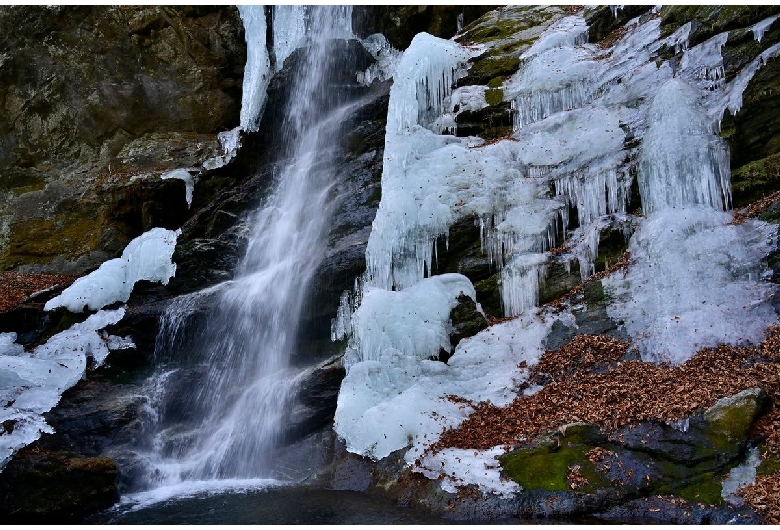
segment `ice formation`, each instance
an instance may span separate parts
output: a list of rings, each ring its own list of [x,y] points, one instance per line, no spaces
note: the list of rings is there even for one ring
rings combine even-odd
[[[779,15],[773,15],[755,24],[752,29],[754,36],[755,40],[760,43],[762,39],[764,34],[773,24],[777,19]]]
[[[165,173],[161,175],[161,179],[177,179],[182,180],[185,184],[185,198],[189,208],[191,205],[194,191],[195,181],[193,177],[187,169],[180,168]]]
[[[243,78],[242,97],[242,105],[240,115],[240,127],[246,131],[257,131],[265,103],[267,87],[271,76],[271,65],[266,40],[266,26],[265,7],[261,5],[253,5],[251,6],[238,6],[239,12],[243,22],[247,47],[247,70]]]
[[[298,5],[277,5],[273,7],[272,25],[273,29],[273,46],[274,68],[275,72],[281,70],[287,57],[298,47],[303,43],[306,33],[306,6]]]
[[[764,232],[767,227],[758,222],[730,226],[731,214],[704,207],[690,207],[664,210],[650,216],[630,239],[629,250],[634,261],[625,275],[618,274],[603,281],[605,289],[614,302],[607,307],[608,314],[617,321],[621,321],[646,360],[682,363],[702,347],[761,340],[765,329],[777,319],[768,299],[771,295],[770,284],[759,282],[762,271],[761,261],[773,247],[774,234]]]
[[[135,283],[140,280],[159,282],[166,285],[171,277],[175,275],[176,266],[171,260],[180,230],[174,231],[158,228],[153,228],[130,242],[123,252],[122,256],[105,262],[95,271],[78,279],[60,294],[47,302],[44,307],[47,312],[58,307],[64,307],[73,312],[82,312],[86,306],[91,310],[97,310],[116,302],[126,302],[129,298]]]
[[[532,364],[542,351],[548,325],[535,320],[538,286],[550,259],[547,252],[561,231],[569,238],[561,260],[578,260],[583,280],[594,272],[601,230],[620,229],[630,241],[631,266],[603,281],[612,301],[607,312],[620,322],[648,360],[682,362],[702,346],[758,340],[775,318],[761,260],[775,245],[772,227],[756,221],[731,225],[729,158],[724,142],[715,134],[724,111],[738,112],[744,90],[757,70],[780,51],[780,44],[769,47],[728,80],[721,52],[727,32],[690,47],[691,23],[662,39],[659,16],[628,21],[625,32],[608,50],[588,43],[585,19],[571,15],[555,21],[521,57],[519,70],[503,83],[504,97],[516,112],[513,137],[487,145],[478,138],[454,138],[457,112],[485,107],[484,87],[450,88],[473,52],[425,34],[418,35],[396,65],[386,131],[381,203],[374,222],[366,254],[367,272],[355,293],[345,294],[333,327],[334,340],[351,336],[346,361],[348,372],[339,395],[335,428],[350,450],[376,459],[407,446],[406,462],[433,479],[444,473],[444,489],[472,483],[494,493],[512,492],[512,485],[496,479],[494,455],[501,450],[474,452],[443,451],[433,455],[424,452],[444,427],[457,425],[470,410],[442,398],[448,394],[505,403],[524,376],[522,369],[500,370],[523,358]],[[472,218],[481,228],[483,250],[499,271],[504,314],[520,317],[502,326],[494,326],[459,344],[447,365],[428,359],[447,344],[446,320],[453,297],[419,296],[436,285],[428,277],[435,261],[434,244],[455,222]],[[644,217],[626,213],[634,171],[638,171]],[[679,62],[656,60],[663,45],[683,54]],[[576,210],[575,230],[568,230],[570,209]],[[757,40],[763,28],[774,21],[764,21],[754,28]]]
[[[14,452],[39,438],[41,433],[52,433],[53,429],[48,425],[42,415],[57,404],[63,392],[77,383],[83,376],[90,360],[94,366],[99,366],[105,361],[110,349],[133,347],[132,341],[109,335],[99,330],[122,319],[125,312],[124,307],[113,311],[100,311],[85,320],[52,337],[44,344],[35,348],[30,355],[19,345],[14,343],[15,334],[1,334],[0,339],[0,400],[4,405],[0,410],[0,424],[14,427],[0,427],[0,470],[4,467]]]
[[[413,464],[438,437],[444,428],[457,425],[471,412],[471,408],[447,399],[447,395],[456,395],[475,402],[488,400],[499,406],[507,404],[516,397],[514,390],[524,379],[525,374],[516,368],[521,361],[533,364],[544,351],[543,341],[554,319],[548,319],[544,324],[534,312],[529,312],[512,321],[492,327],[459,344],[446,364],[428,359],[419,351],[408,354],[394,347],[385,348],[375,359],[363,360],[358,352],[351,353],[352,361],[347,363],[347,375],[342,384],[335,419],[335,431],[345,439],[350,451],[376,458],[382,458],[394,451],[412,445],[404,459]],[[377,333],[372,327],[355,329],[357,335]],[[395,305],[399,320],[407,309]],[[430,349],[426,355],[436,356],[438,349]],[[430,340],[430,346],[437,347],[436,340]]]
[[[392,46],[383,34],[372,34],[361,41],[364,47],[374,58],[377,61],[371,65],[364,71],[357,73],[357,81],[363,85],[368,86],[375,80],[383,81],[393,78],[397,64],[402,54]]]
[[[660,88],[650,107],[647,120],[650,125],[645,135],[639,158],[639,184],[644,214],[649,214],[662,209],[696,205],[705,205],[721,211],[730,207],[730,179],[728,151],[724,141],[715,135],[705,113],[698,100],[698,93],[689,85],[680,79],[671,79]]]

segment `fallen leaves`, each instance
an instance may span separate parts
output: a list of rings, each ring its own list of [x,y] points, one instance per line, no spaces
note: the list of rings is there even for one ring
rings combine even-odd
[[[733,220],[729,223],[735,225],[744,223],[744,221],[768,209],[773,203],[780,201],[780,191],[777,191],[759,200],[752,203],[745,208],[734,213]]]
[[[20,273],[14,272],[2,272],[0,275],[0,312],[4,312],[12,309],[22,303],[31,295],[39,291],[50,288],[56,285],[68,286],[78,277],[73,275]]]
[[[753,484],[743,487],[738,492],[751,507],[763,515],[765,519],[765,523],[772,524],[780,524],[780,473],[776,473],[766,476],[758,476]]]
[[[565,349],[545,353],[538,365],[554,375],[553,381],[533,395],[519,397],[505,407],[497,407],[488,402],[473,404],[474,413],[457,428],[445,431],[431,449],[435,450],[448,447],[468,449],[486,449],[500,445],[512,446],[575,421],[582,421],[600,426],[607,433],[620,427],[651,420],[680,420],[686,418],[697,408],[711,406],[719,399],[753,387],[761,387],[771,396],[780,397],[780,327],[772,326],[765,342],[753,347],[738,347],[724,346],[703,349],[685,364],[678,366],[659,365],[637,360],[617,362],[621,351],[627,350],[627,344],[611,337],[585,336],[576,340]],[[780,407],[778,403],[756,427],[775,448],[780,448]],[[574,361],[564,361],[566,351],[571,356],[588,360],[577,370]],[[610,367],[604,371],[592,373],[588,370],[603,365]]]

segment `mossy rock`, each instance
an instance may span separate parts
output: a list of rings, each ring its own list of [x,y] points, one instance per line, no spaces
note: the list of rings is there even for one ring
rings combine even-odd
[[[477,136],[488,141],[509,136],[513,131],[513,122],[510,103],[503,101],[503,89],[487,89],[486,98],[490,95],[491,100],[494,96],[500,100],[489,106],[479,110],[461,112],[456,119],[458,126],[457,137]]]
[[[661,37],[667,37],[680,27],[690,21],[694,22],[689,41],[689,48],[703,42],[713,36],[723,32],[751,26],[767,17],[780,11],[780,6],[742,5],[720,6],[695,5],[673,6],[666,6],[661,9]]]
[[[499,278],[499,274],[495,273],[486,279],[474,283],[475,290],[477,295],[477,300],[481,305],[484,311],[489,314],[496,316],[503,315],[503,311],[502,304],[498,282]]]
[[[466,76],[458,80],[457,86],[481,85],[485,85],[496,78],[500,80],[512,75],[517,72],[520,64],[519,58],[514,56],[501,56],[499,57],[482,55],[478,58],[470,68]]]
[[[512,39],[520,32],[544,25],[563,15],[563,10],[557,6],[505,6],[487,13],[473,23],[467,26],[457,39],[460,43],[470,43],[493,44],[499,42],[504,45],[509,44],[500,41],[512,40],[512,45],[519,46],[518,39]]]
[[[759,388],[751,388],[734,395],[720,399],[711,407],[705,411],[704,418],[707,423],[706,429],[708,436],[715,446],[721,450],[726,449],[736,444],[744,444],[753,424],[768,408],[770,401],[768,396],[764,390]]]
[[[527,490],[540,490],[548,492],[573,492],[569,479],[572,469],[579,465],[579,474],[588,482],[576,491],[583,493],[591,493],[600,488],[609,488],[611,483],[608,477],[596,469],[595,465],[588,460],[588,452],[594,447],[580,443],[576,437],[563,436],[560,440],[560,444],[542,444],[533,448],[516,450],[498,458],[502,466],[502,475],[512,480]]]
[[[458,304],[450,311],[450,320],[453,330],[450,336],[450,340],[453,350],[461,340],[471,337],[475,335],[487,327],[487,322],[484,316],[477,309],[475,301],[466,295],[462,294],[457,297]],[[443,359],[440,353],[440,360],[446,362],[450,354],[445,355]]]
[[[767,157],[748,163],[732,172],[732,191],[734,207],[741,207],[772,193],[780,188],[780,153],[776,153]]]
[[[21,219],[10,226],[10,238],[0,258],[0,268],[7,269],[30,263],[40,263],[61,256],[76,256],[87,253],[97,247],[102,234],[99,211],[99,207],[95,209],[87,209],[56,215],[50,218],[37,218]]]

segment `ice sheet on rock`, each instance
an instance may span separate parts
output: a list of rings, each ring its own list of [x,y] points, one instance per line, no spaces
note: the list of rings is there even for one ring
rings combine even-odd
[[[626,273],[619,272],[604,280],[603,284],[612,302],[606,309],[611,318],[624,322],[625,329],[639,348],[644,360],[682,363],[702,347],[760,341],[766,328],[777,320],[769,299],[774,291],[771,284],[760,281],[764,266],[761,262],[775,245],[773,229],[763,223],[753,221],[740,225],[729,225],[732,215],[703,207],[691,207],[665,210],[650,215],[632,237],[629,246],[633,262]]]
[[[666,82],[654,97],[647,116],[648,126],[640,152],[639,163],[639,183],[643,209],[646,214],[666,208],[700,204],[720,210],[728,208],[731,200],[729,158],[727,146],[724,141],[713,133],[712,126],[699,101],[697,92],[685,82],[675,78]]]
[[[346,440],[348,450],[373,458],[382,458],[394,451],[412,445],[405,458],[410,465],[422,456],[426,448],[437,439],[444,428],[458,425],[471,411],[471,407],[445,399],[449,395],[456,395],[476,402],[488,400],[500,406],[513,401],[516,387],[527,377],[527,371],[516,366],[523,360],[533,365],[544,351],[544,341],[554,318],[547,318],[545,324],[531,311],[507,323],[493,326],[470,338],[460,342],[447,364],[405,354],[393,348],[380,352],[377,359],[358,362],[351,365],[341,387],[335,419],[335,431]]]
[[[106,338],[97,332],[103,327],[119,322],[126,311],[122,308],[114,311],[100,311],[87,319],[52,337],[44,344],[38,347],[29,355],[18,345],[8,345],[0,356],[0,396],[5,405],[0,410],[0,423],[11,422],[13,429],[0,428],[0,470],[16,450],[36,440],[42,432],[53,432],[41,415],[50,410],[58,403],[63,392],[74,385],[83,377],[89,357],[97,367],[103,363],[109,352]]]
[[[175,275],[176,265],[171,260],[180,230],[174,231],[158,228],[153,228],[130,242],[123,252],[122,256],[105,262],[95,271],[78,279],[60,294],[47,302],[43,308],[47,311],[60,307],[65,307],[72,312],[82,312],[85,306],[92,310],[97,310],[109,304],[120,301],[125,302],[129,299],[134,284],[141,279],[166,284]]]
[[[759,69],[764,66],[769,59],[780,55],[780,42],[763,51],[760,55],[740,71],[731,83],[725,86],[722,92],[715,94],[711,97],[720,97],[720,101],[716,104],[712,104],[713,109],[710,113],[711,117],[714,113],[719,122],[726,108],[733,115],[740,111],[743,102],[742,96],[748,84]]]
[[[443,475],[441,486],[444,491],[451,493],[457,493],[459,487],[470,485],[478,485],[482,492],[495,494],[503,496],[508,496],[521,490],[519,485],[512,481],[501,477],[500,470],[500,464],[496,457],[504,454],[504,448],[499,446],[488,450],[476,451],[472,449],[461,449],[447,448],[433,454],[429,453],[422,457],[419,466],[413,466],[413,470],[421,473],[429,479],[438,479]]]
[[[739,507],[744,505],[744,500],[736,494],[740,488],[755,483],[757,468],[762,461],[758,447],[752,447],[748,452],[746,460],[741,464],[732,468],[726,477],[722,482],[722,490],[721,495],[724,500],[733,506]]]
[[[684,53],[679,66],[681,76],[703,90],[712,90],[721,86],[725,73],[721,51],[728,38],[728,31],[715,36],[700,44],[688,50]]]
[[[594,86],[589,76],[595,71],[596,63],[592,60],[594,48],[579,46],[587,41],[587,27],[582,17],[567,17],[552,25],[539,39],[536,43],[521,56],[521,68],[505,83],[504,94],[505,99],[511,100],[514,111],[514,128],[517,130],[559,112],[581,107],[591,99]]]
[[[195,181],[193,177],[187,169],[180,168],[162,174],[160,179],[175,179],[182,180],[185,184],[185,198],[189,208],[191,205],[194,191]]]
[[[270,60],[267,47],[265,7],[261,5],[243,5],[238,7],[241,18],[243,22],[247,47],[247,60],[242,89],[242,103],[240,115],[240,125],[243,130],[252,132],[257,131],[267,97],[267,89],[271,74]]]
[[[0,333],[0,355],[7,356],[18,356],[24,354],[24,348],[20,345],[16,343],[17,337],[17,333],[13,332],[6,333]]]

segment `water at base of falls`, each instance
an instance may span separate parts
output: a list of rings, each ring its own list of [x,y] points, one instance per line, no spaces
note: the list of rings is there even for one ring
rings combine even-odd
[[[263,487],[272,474],[274,450],[283,434],[285,409],[295,388],[295,373],[290,366],[301,308],[306,296],[308,285],[323,256],[322,231],[329,217],[329,191],[334,179],[333,158],[341,124],[351,107],[345,105],[334,110],[318,108],[321,93],[330,89],[327,82],[335,66],[328,42],[334,38],[343,38],[352,13],[343,7],[315,7],[307,10],[307,53],[290,88],[290,102],[282,125],[280,149],[285,155],[286,165],[279,172],[275,190],[250,217],[251,232],[246,253],[233,280],[204,292],[180,298],[171,305],[161,327],[163,349],[179,344],[178,352],[157,351],[162,362],[154,381],[159,399],[151,414],[155,420],[153,435],[139,452],[151,470],[133,489],[183,490],[227,487],[236,481],[248,488]],[[213,296],[215,308],[200,329],[187,329],[188,313],[199,298]],[[182,340],[181,334],[190,334],[189,340]]]

